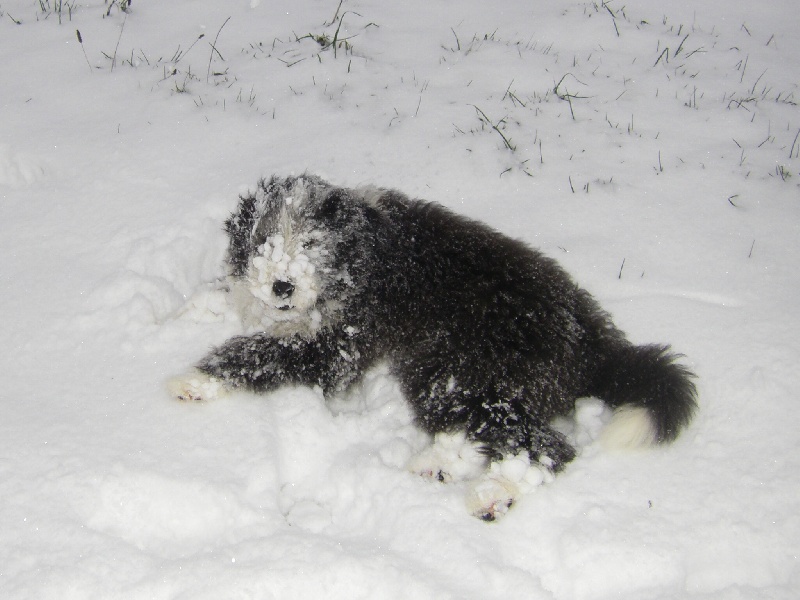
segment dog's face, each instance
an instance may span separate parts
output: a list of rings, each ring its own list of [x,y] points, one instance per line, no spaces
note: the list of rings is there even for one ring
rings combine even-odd
[[[292,197],[289,202],[278,208],[274,213],[265,215],[260,221],[257,230],[258,245],[254,245],[245,278],[251,294],[260,302],[263,314],[274,326],[281,323],[290,326],[277,329],[308,329],[312,332],[320,327],[322,316],[316,304],[324,285],[324,277],[330,274],[330,268],[325,259],[331,252],[325,246],[325,234],[312,227],[302,208],[293,206],[295,201]]]
[[[261,184],[255,195],[243,199],[238,211],[226,224],[231,238],[229,258],[239,302],[246,324],[255,329],[265,331],[277,336],[302,335],[313,336],[323,325],[331,322],[354,287],[347,260],[343,258],[339,247],[352,228],[354,220],[342,216],[354,207],[321,180],[301,177]]]

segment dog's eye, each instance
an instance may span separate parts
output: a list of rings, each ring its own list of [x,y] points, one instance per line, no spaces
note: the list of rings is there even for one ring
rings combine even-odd
[[[324,200],[320,208],[320,216],[324,219],[334,219],[343,203],[343,199],[339,190],[333,190]]]
[[[324,233],[317,230],[309,231],[306,237],[305,235],[302,242],[302,249],[309,249],[314,248],[319,246],[324,238]]]

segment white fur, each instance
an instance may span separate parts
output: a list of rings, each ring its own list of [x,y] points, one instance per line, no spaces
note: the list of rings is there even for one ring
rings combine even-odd
[[[437,434],[432,445],[411,459],[406,468],[428,479],[449,482],[468,480],[470,484],[465,501],[469,513],[481,519],[492,521],[502,518],[519,498],[545,482],[553,480],[552,472],[542,463],[532,465],[527,452],[507,456],[503,460],[494,462],[487,468],[487,459],[481,452],[480,444],[467,440],[463,432],[451,434]]]
[[[197,402],[207,400],[211,400],[221,397],[227,393],[227,389],[222,381],[196,369],[194,369],[184,374],[170,379],[167,383],[167,387],[172,397],[184,401],[193,401]]]
[[[481,446],[467,440],[463,431],[454,434],[440,433],[436,435],[432,444],[420,453],[410,459],[407,469],[428,479],[441,481],[446,483],[476,478],[486,468],[486,458],[480,451]]]
[[[488,473],[474,481],[465,498],[467,509],[471,515],[489,521],[494,521],[505,515],[520,495],[520,490],[514,482],[502,476],[493,476]]]
[[[471,484],[465,500],[469,513],[484,520],[495,521],[505,515],[513,504],[522,496],[542,484],[553,480],[554,476],[546,464],[548,460],[540,460],[539,464],[531,463],[527,451],[519,454],[507,456],[500,461],[492,463],[489,469]]]
[[[631,449],[648,447],[656,444],[657,438],[651,415],[646,408],[623,406],[616,409],[609,424],[602,432],[599,439],[602,446],[608,449]]]
[[[318,248],[306,246],[315,241],[316,232],[295,231],[291,225],[291,219],[287,216],[281,220],[281,229],[265,241],[258,249],[258,254],[252,258],[244,281],[234,281],[231,286],[244,323],[252,330],[269,332],[276,336],[304,333],[312,336],[321,326],[322,316],[315,306],[320,288],[319,274],[316,266],[319,261]],[[277,297],[273,291],[273,284],[278,281],[287,282],[295,286],[290,298]]]

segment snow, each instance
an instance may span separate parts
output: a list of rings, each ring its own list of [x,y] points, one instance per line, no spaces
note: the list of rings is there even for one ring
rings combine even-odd
[[[0,400],[0,592],[3,598],[554,598],[559,599],[794,598],[800,586],[800,418],[794,398],[798,385],[797,257],[800,253],[800,54],[796,42],[800,13],[779,0],[706,4],[664,0],[487,4],[473,0],[387,2],[298,0],[134,2],[128,14],[101,2],[0,1],[0,257],[3,383]],[[463,503],[468,482],[438,483],[408,472],[404,465],[430,441],[416,430],[394,382],[379,370],[348,397],[326,404],[316,389],[286,389],[262,398],[238,392],[209,403],[172,402],[164,384],[240,328],[212,283],[223,274],[224,220],[260,176],[298,174],[307,170],[340,185],[383,185],[439,202],[543,249],[577,276],[636,342],[671,342],[698,374],[701,410],[688,431],[671,446],[636,452],[608,452],[596,442],[604,415],[591,400],[566,427],[583,450],[555,481],[534,487],[500,522],[487,524],[469,515]],[[337,52],[316,42],[337,39]]]

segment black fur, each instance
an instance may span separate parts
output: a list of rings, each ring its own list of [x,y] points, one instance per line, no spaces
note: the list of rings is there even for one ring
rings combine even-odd
[[[232,277],[246,286],[253,281],[252,261],[263,244],[278,232],[297,237],[314,257],[316,296],[313,306],[316,322],[308,327],[308,316],[301,312],[279,327],[232,339],[206,356],[197,368],[231,386],[263,392],[288,384],[319,385],[327,396],[347,389],[378,361],[388,361],[422,428],[431,433],[463,430],[495,459],[525,450],[557,471],[575,457],[575,449],[549,424],[554,417],[572,412],[576,398],[596,395],[612,406],[631,405],[648,409],[660,442],[672,440],[689,421],[696,405],[692,374],[663,346],[632,346],[587,292],[578,287],[552,259],[477,222],[458,216],[438,205],[410,199],[395,191],[339,189],[311,175],[262,181],[256,194],[243,196],[238,209],[225,224],[230,237],[229,262]]]

